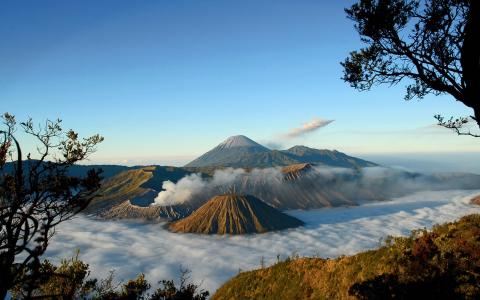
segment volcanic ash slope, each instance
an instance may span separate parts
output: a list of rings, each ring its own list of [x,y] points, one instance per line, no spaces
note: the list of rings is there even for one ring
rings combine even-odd
[[[303,222],[295,218],[285,214],[272,207],[256,197],[249,195],[245,195],[227,194],[214,197],[186,218],[180,220],[170,224],[170,229],[175,232],[197,233],[208,234],[236,234],[259,233],[295,227],[303,225]]]

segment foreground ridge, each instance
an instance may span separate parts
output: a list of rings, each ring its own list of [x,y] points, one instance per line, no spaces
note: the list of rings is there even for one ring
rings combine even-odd
[[[431,231],[421,230],[413,231],[410,237],[389,238],[381,248],[335,259],[309,258],[290,258],[266,268],[241,273],[220,287],[213,296],[212,300],[227,299],[393,299],[480,299],[479,273],[480,267],[480,214],[466,216],[455,222],[435,226]]]

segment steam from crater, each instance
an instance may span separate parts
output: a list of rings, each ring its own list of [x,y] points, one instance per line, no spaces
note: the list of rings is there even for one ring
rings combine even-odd
[[[478,176],[445,173],[441,174],[425,175],[407,172],[400,169],[381,167],[369,167],[358,170],[345,168],[336,168],[321,166],[314,166],[292,181],[285,180],[285,175],[280,167],[249,170],[228,168],[215,171],[212,177],[206,177],[198,173],[185,176],[176,183],[169,181],[164,181],[160,192],[154,201],[153,205],[167,206],[189,202],[203,203],[215,195],[228,193],[232,188],[238,193],[254,195],[272,205],[282,209],[310,208],[326,206],[355,205],[364,200],[381,200],[392,197],[402,196],[416,191],[427,190],[462,189],[480,188],[480,181]]]

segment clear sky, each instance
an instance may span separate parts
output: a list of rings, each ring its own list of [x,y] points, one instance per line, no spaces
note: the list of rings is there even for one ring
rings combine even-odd
[[[433,115],[439,113],[447,116],[469,115],[471,111],[448,97],[428,97],[421,101],[404,102],[404,83],[397,87],[380,86],[369,92],[357,92],[341,80],[342,69],[339,63],[353,50],[361,47],[358,35],[342,10],[353,1],[136,1],[103,0],[87,1],[16,1],[2,0],[0,6],[0,110],[14,113],[19,120],[30,116],[39,121],[49,118],[62,118],[66,128],[73,128],[85,135],[100,133],[106,138],[91,161],[117,163],[162,163],[179,164],[203,153],[231,135],[244,134],[259,142],[284,147],[300,144],[320,148],[337,149],[351,154],[364,155],[381,154],[479,152],[480,141],[467,137],[458,137],[449,131],[434,126]],[[285,138],[286,134],[315,118],[334,121],[324,127],[297,138]]]

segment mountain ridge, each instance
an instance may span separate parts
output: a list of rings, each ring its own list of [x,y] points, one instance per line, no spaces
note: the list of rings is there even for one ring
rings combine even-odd
[[[478,284],[478,270],[480,266],[478,251],[480,244],[478,237],[480,230],[480,214],[471,214],[463,217],[456,221],[436,225],[430,230],[415,230],[407,237],[396,237],[390,238],[376,249],[369,250],[349,256],[341,256],[337,258],[301,257],[294,255],[282,261],[278,260],[273,265],[240,273],[223,284],[212,296],[211,300],[230,299],[262,299],[266,300],[287,299],[461,299],[479,299],[480,291]]]
[[[243,135],[236,135],[228,138],[215,147],[183,166],[189,168],[226,167],[243,168],[265,168],[270,167],[285,166],[302,163],[313,163],[336,167],[357,168],[377,166],[377,164],[358,158],[350,156],[336,150],[316,149],[305,146],[298,145],[285,150],[271,150]]]

